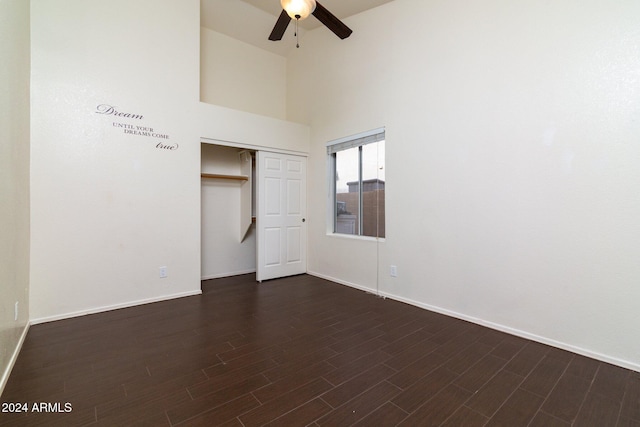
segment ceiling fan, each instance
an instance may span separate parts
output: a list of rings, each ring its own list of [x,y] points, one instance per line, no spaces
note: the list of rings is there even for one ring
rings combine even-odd
[[[351,35],[352,30],[342,22],[334,15],[318,2],[314,0],[281,0],[281,5],[283,9],[269,37],[269,40],[276,41],[281,40],[292,18],[296,20],[296,38],[297,36],[297,27],[298,21],[307,18],[311,13],[323,24],[340,38],[345,39]]]

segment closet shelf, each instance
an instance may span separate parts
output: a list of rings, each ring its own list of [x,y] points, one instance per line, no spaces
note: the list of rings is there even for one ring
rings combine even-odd
[[[203,178],[218,179],[239,180],[240,181],[248,181],[248,176],[242,175],[233,175],[215,174],[211,174],[201,173],[201,177]]]

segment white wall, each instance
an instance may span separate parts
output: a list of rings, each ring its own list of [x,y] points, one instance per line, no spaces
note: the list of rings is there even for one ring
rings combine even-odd
[[[107,2],[95,0],[41,0],[32,4],[32,153],[31,176],[32,213],[31,254],[31,317],[35,322],[200,292],[199,197],[200,186],[199,169],[200,143],[196,119],[199,94],[199,2],[195,0],[118,0]],[[113,105],[119,112],[143,116],[142,119],[96,113],[99,104]],[[149,136],[129,134],[120,125],[139,126],[153,128]],[[168,278],[159,278],[160,266],[167,266]],[[175,149],[165,149],[159,143]]]
[[[254,114],[206,103],[199,103],[196,119],[199,133],[203,142],[221,145],[225,145],[258,150],[276,150],[295,153],[308,153],[310,144],[310,127],[304,124],[276,119],[262,115]]]
[[[282,56],[271,53],[212,30],[201,27],[201,76],[200,97],[201,101],[251,113],[259,114],[280,119],[286,119],[286,59]]]
[[[2,63],[0,70],[0,287],[0,395],[4,387],[21,341],[26,331],[29,313],[29,124],[30,35],[29,14],[29,2],[21,0],[7,0],[0,3],[0,56]],[[15,302],[18,302],[18,319],[15,321]]]
[[[306,33],[302,47],[289,58],[288,118],[311,124],[312,140],[308,188],[326,189],[309,193],[309,269],[312,273],[373,290],[378,276],[380,292],[397,298],[640,370],[640,341],[632,338],[638,335],[640,290],[640,166],[640,57],[639,2],[608,3],[579,1],[510,3],[491,0],[474,3],[398,0],[346,20],[355,33],[343,42],[322,28]],[[328,207],[325,141],[381,126],[387,128],[386,241],[380,243],[380,258],[376,264],[376,243],[326,236],[326,214]],[[398,279],[389,278],[390,264],[398,265]]]
[[[256,246],[255,225],[251,225],[250,229],[245,236],[241,236],[241,186],[251,185],[251,182],[219,179],[202,179],[201,200],[201,258],[202,266],[201,275],[203,279],[209,279],[253,272],[256,270]],[[201,169],[203,173],[230,175],[241,175],[241,164],[239,155],[240,149],[209,144],[202,144]]]

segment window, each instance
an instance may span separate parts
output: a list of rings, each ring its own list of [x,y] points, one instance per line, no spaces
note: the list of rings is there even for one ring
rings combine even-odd
[[[332,170],[333,182],[333,233],[375,237],[385,237],[385,132],[383,128],[371,131],[327,143],[327,152],[330,157],[330,166]]]

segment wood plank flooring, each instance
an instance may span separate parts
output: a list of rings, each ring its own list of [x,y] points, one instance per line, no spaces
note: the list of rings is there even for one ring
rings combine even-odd
[[[56,412],[0,413],[0,426],[259,426],[541,426],[640,426],[640,374],[601,362],[369,294],[306,275],[256,283],[254,274],[204,282],[202,295],[33,326],[0,401],[28,403],[31,412],[34,403],[51,404],[43,409]],[[63,413],[66,402],[72,411]]]

